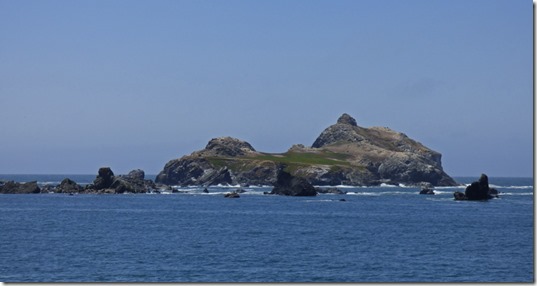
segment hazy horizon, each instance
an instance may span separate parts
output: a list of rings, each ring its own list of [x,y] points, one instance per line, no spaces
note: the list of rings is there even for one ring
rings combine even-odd
[[[118,175],[140,168],[148,174],[157,174],[168,161],[204,148],[211,138],[229,136],[247,141],[258,151],[280,153],[297,144],[311,145],[319,134],[343,113],[349,113],[362,127],[387,126],[442,154],[442,167],[452,177],[488,175],[494,177],[533,177],[534,107],[533,78],[533,5],[529,1],[481,0],[426,1],[422,0],[280,1],[138,1],[1,0],[0,5],[0,128],[3,132],[0,142],[0,174],[96,174],[99,167],[108,165]]]

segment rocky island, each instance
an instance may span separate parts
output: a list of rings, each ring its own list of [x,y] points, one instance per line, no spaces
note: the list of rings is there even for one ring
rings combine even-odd
[[[359,126],[354,118],[347,114],[342,114],[337,121],[322,132],[309,148],[301,144],[294,145],[285,153],[269,153],[257,151],[250,143],[235,138],[225,137],[211,139],[204,149],[168,162],[156,178],[155,182],[145,179],[144,171],[137,169],[126,175],[115,175],[109,167],[100,168],[96,177],[92,184],[81,186],[66,177],[58,186],[38,186],[37,182],[20,183],[11,181],[0,181],[0,193],[87,193],[92,194],[145,193],[164,189],[173,191],[171,186],[202,186],[207,187],[213,185],[266,185],[275,186],[271,194],[299,196],[313,196],[320,192],[339,194],[344,192],[337,189],[314,188],[313,185],[324,186],[346,185],[355,186],[373,186],[383,184],[417,186],[429,188],[435,186],[457,186],[456,182],[442,170],[441,154],[428,148],[402,133],[394,131],[386,127],[375,127],[367,128]],[[455,194],[456,198],[470,200],[483,197],[482,193],[488,192],[488,188],[480,188],[476,182],[465,194]],[[233,193],[228,197],[239,197],[238,193]]]
[[[242,185],[273,185],[277,182],[278,170],[283,164],[286,172],[294,176],[305,179],[308,183],[315,185],[340,185],[367,186],[384,184],[394,184],[417,185],[430,184],[434,186],[453,186],[458,184],[444,172],[441,163],[441,154],[428,148],[404,134],[385,127],[375,127],[367,128],[359,126],[354,118],[347,114],[342,114],[335,124],[330,126],[323,131],[309,148],[300,144],[291,147],[287,152],[276,154],[257,151],[250,143],[235,138],[225,137],[211,139],[204,149],[168,162],[156,178],[156,183],[171,185],[201,185],[205,186],[221,184]]]

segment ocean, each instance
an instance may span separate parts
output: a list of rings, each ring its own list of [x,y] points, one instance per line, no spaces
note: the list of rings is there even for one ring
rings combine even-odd
[[[208,194],[195,187],[183,188],[187,193],[100,195],[35,194],[29,195],[0,195],[0,281],[9,282],[534,282],[534,195],[533,178],[489,178],[490,185],[500,190],[500,198],[487,201],[453,201],[453,191],[464,191],[464,187],[450,187],[436,188],[437,195],[418,195],[419,189],[405,186],[357,187],[340,186],[346,195],[322,194],[315,197],[288,197],[262,194],[271,187],[247,187],[239,199],[224,198],[223,194],[237,187],[211,187]],[[37,181],[41,184],[56,184],[67,176],[81,184],[90,183],[96,175],[0,175],[0,180]],[[465,185],[479,178],[454,178]]]

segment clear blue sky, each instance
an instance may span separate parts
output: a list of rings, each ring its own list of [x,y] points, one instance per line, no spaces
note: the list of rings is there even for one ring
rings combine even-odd
[[[118,174],[140,167],[150,174],[158,173],[167,161],[203,148],[212,137],[231,136],[248,141],[259,151],[283,152],[296,143],[311,145],[319,134],[345,112],[351,114],[362,127],[385,126],[401,132],[443,154],[443,168],[452,176],[478,176],[483,172],[493,176],[533,176],[533,41],[532,2],[517,0],[404,0],[343,0],[225,1],[136,0],[56,1],[0,0],[0,173],[96,173],[99,166],[109,166]]]

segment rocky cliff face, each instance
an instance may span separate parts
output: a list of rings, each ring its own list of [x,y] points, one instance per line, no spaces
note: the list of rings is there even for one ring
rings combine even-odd
[[[303,178],[314,185],[377,185],[383,183],[417,185],[425,183],[436,185],[456,185],[455,181],[444,172],[441,165],[441,154],[428,148],[405,135],[387,128],[376,127],[366,128],[358,126],[356,120],[347,114],[343,114],[335,124],[325,129],[310,148],[300,144],[292,146],[286,153],[274,154],[258,152],[247,142],[229,137],[211,139],[205,148],[190,155],[168,162],[157,177],[156,182],[171,185],[259,184],[272,186],[277,180],[278,167],[284,165],[290,174]]]

